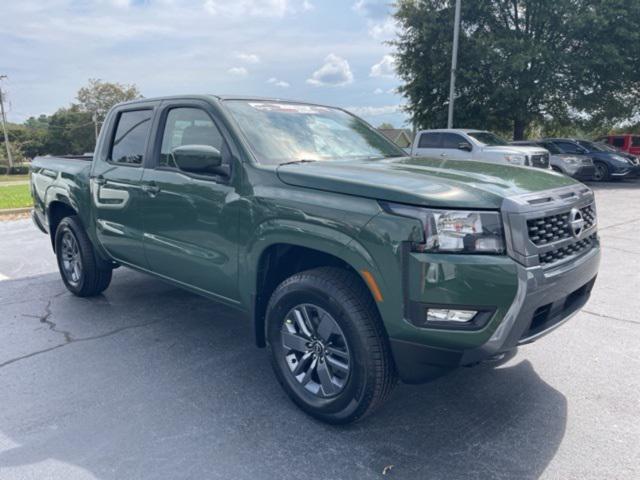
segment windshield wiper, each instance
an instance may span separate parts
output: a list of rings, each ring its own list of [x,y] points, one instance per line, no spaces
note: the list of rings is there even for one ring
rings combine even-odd
[[[298,160],[294,160],[281,163],[278,166],[290,165],[291,164],[312,163],[317,161],[315,160],[305,159],[302,159]]]

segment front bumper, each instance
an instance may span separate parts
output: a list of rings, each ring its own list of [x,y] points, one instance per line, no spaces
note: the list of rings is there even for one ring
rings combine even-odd
[[[592,180],[594,176],[595,172],[595,165],[587,165],[579,167],[572,172],[568,171],[567,173],[572,177],[580,181],[585,181]]]
[[[563,266],[548,270],[539,266],[527,268],[516,263],[517,281],[517,291],[509,309],[484,343],[470,348],[448,348],[429,346],[397,338],[390,338],[391,347],[398,372],[403,381],[407,383],[421,383],[437,377],[457,367],[474,364],[512,350],[520,345],[532,342],[556,328],[577,313],[588,300],[597,275],[600,258],[600,248],[596,246],[579,258]],[[472,332],[450,332],[458,334],[463,342],[465,334]]]
[[[611,176],[617,178],[627,178],[640,177],[640,165],[624,165],[626,166],[616,168],[611,171]]]

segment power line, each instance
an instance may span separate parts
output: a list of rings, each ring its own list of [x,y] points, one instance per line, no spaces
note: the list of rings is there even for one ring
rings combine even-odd
[[[6,117],[4,107],[4,95],[0,86],[0,119],[2,123],[3,132],[9,167],[7,170],[7,175],[9,175],[13,167],[13,162],[6,125]],[[0,75],[0,81],[4,79],[9,78],[5,75]]]

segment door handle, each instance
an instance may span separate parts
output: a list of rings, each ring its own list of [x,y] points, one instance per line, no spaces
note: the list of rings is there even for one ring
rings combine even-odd
[[[445,153],[441,153],[440,156],[442,157],[446,157],[449,156]]]
[[[160,192],[160,188],[155,182],[151,182],[147,184],[143,184],[141,187],[142,191],[148,194],[149,196],[154,197]]]

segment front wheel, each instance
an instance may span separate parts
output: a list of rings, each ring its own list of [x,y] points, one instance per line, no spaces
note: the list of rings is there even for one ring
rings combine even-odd
[[[605,163],[599,162],[595,162],[595,170],[593,178],[594,180],[599,182],[604,181],[609,181],[611,177],[610,172],[608,167]]]
[[[386,399],[396,382],[396,375],[387,340],[373,300],[356,274],[342,269],[323,267],[294,274],[277,287],[270,300],[267,310],[267,333],[272,363],[276,376],[286,392],[299,407],[309,414],[326,422],[344,424],[360,419],[374,411]]]
[[[108,287],[112,277],[112,269],[101,267],[96,259],[93,247],[77,216],[70,216],[61,220],[57,228],[55,236],[55,248],[58,266],[63,281],[68,290],[79,297],[86,297],[98,295]]]

